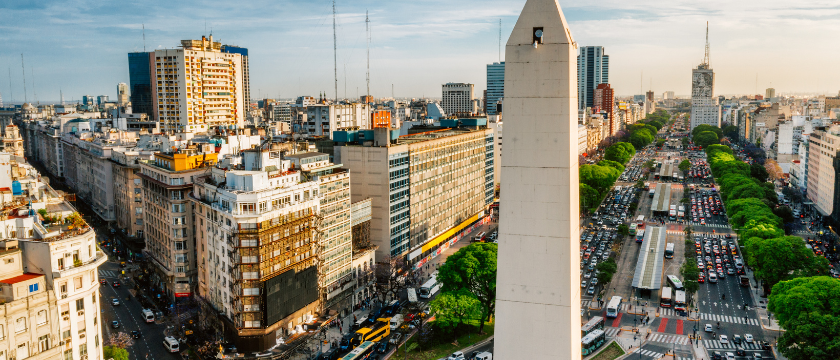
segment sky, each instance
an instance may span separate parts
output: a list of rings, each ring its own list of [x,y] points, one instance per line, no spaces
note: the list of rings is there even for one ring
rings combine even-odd
[[[25,99],[21,53],[25,62],[26,94],[28,101],[57,102],[62,91],[66,101],[79,100],[82,95],[108,95],[114,100],[118,82],[128,82],[127,52],[177,47],[182,39],[197,39],[212,32],[215,40],[249,49],[252,98],[288,98],[325,92],[329,98],[335,97],[334,79],[338,77],[338,96],[354,98],[366,92],[366,11],[370,19],[370,89],[374,97],[440,97],[443,82],[474,83],[477,97],[486,87],[486,64],[500,60],[499,32],[504,45],[526,0],[423,0],[419,1],[337,0],[337,77],[334,70],[332,0],[173,1],[9,0],[0,3],[0,94],[6,103]],[[652,89],[659,97],[665,90],[689,95],[691,70],[703,60],[706,21],[711,45],[711,64],[716,73],[716,94],[763,94],[766,87],[774,87],[778,94],[805,93],[837,94],[840,89],[840,73],[837,66],[840,55],[840,4],[835,0],[698,1],[608,0],[573,1],[559,0],[576,42],[581,46],[601,45],[610,57],[610,82],[619,95],[633,95]]]

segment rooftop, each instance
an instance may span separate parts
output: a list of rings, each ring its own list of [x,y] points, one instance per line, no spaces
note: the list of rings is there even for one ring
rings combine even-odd
[[[24,274],[16,276],[11,278],[0,280],[0,283],[10,284],[14,284],[25,281],[44,276],[43,274],[31,273],[24,273]]]

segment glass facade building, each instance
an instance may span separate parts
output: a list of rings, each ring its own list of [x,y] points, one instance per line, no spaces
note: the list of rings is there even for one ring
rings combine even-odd
[[[580,48],[580,53],[577,58],[578,86],[578,93],[579,109],[583,109],[593,106],[593,97],[594,91],[599,84],[609,83],[609,56],[604,54],[604,48],[601,46],[586,46]]]
[[[505,62],[496,62],[492,64],[487,64],[487,84],[486,103],[487,115],[497,115],[498,113],[497,104],[504,98],[504,84]]]
[[[132,104],[132,113],[145,113],[151,118],[156,118],[155,113],[152,108],[151,78],[150,65],[150,52],[133,52],[128,54],[130,82],[129,80],[130,96],[130,100]]]

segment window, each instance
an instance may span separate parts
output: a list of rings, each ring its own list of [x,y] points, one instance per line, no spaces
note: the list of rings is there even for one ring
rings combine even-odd
[[[82,288],[82,277],[80,276],[74,278],[74,283],[76,291],[77,290]]]
[[[37,292],[39,289],[39,285],[38,283],[34,283],[29,285],[29,291],[30,293]]]
[[[86,356],[87,354],[87,347],[86,343],[84,343],[80,345],[79,350],[80,356]]]
[[[172,212],[178,213],[185,212],[185,204],[173,204],[172,207]]]
[[[64,360],[73,360],[73,350],[71,349],[69,350],[65,350],[64,353]]]
[[[58,261],[58,269],[60,270],[64,270],[64,258],[59,258]]]
[[[15,333],[19,333],[23,332],[27,330],[26,318],[25,317],[21,317],[16,320],[15,325]]]
[[[61,283],[59,287],[60,287],[60,291],[62,294],[66,294],[67,292],[67,284],[65,283]]]
[[[176,266],[175,268],[177,273],[182,273],[186,272],[186,268],[188,267],[182,266]]]
[[[187,243],[183,241],[176,241],[175,244],[175,250],[187,250]]]
[[[5,337],[4,325],[0,324],[0,340],[4,339]]]
[[[49,335],[44,335],[38,338],[39,348],[39,352],[43,352],[49,349]]]
[[[176,258],[175,262],[178,263],[186,263],[187,261],[187,255],[183,254],[178,254],[177,256],[176,254]]]
[[[76,310],[79,311],[84,310],[84,299],[77,299],[76,302]]]

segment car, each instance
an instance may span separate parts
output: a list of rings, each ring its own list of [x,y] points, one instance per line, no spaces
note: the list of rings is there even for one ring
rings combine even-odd
[[[704,330],[706,331],[704,332],[713,332],[713,325],[711,324],[705,324]]]
[[[112,283],[112,287],[116,288],[120,287],[121,284],[117,281],[113,281]]]
[[[728,344],[729,342],[728,337],[725,335],[720,335],[719,338],[719,342],[722,344]]]
[[[712,355],[712,360],[723,360],[723,356],[722,355],[719,351],[715,351]]]
[[[592,274],[592,272],[588,271],[584,274],[584,278],[587,279],[591,278]]]
[[[120,304],[120,302],[118,298],[112,298],[111,302],[112,306],[119,306]]]
[[[771,346],[770,346],[769,342],[765,341],[757,341],[758,344],[762,350],[771,350]]]
[[[598,278],[596,277],[591,280],[590,285],[594,285],[593,286],[598,284]]]
[[[382,354],[387,353],[389,345],[388,343],[383,341],[378,343],[374,346],[374,352],[377,353]]]
[[[587,281],[585,280],[581,282],[581,288],[586,288],[587,286]]]
[[[107,285],[107,281],[105,279],[101,279],[100,282],[101,285]]]
[[[743,347],[739,346],[737,346],[736,349],[735,354],[739,356],[746,356],[746,352]]]
[[[734,336],[733,334],[732,342],[735,344],[741,344],[742,342],[742,337],[740,335],[736,334]]]
[[[391,337],[388,342],[391,344],[397,345],[401,342],[403,334],[401,333],[394,333]]]
[[[731,352],[726,352],[725,355],[725,359],[728,360],[735,360],[735,355]]]
[[[587,290],[587,294],[592,295],[596,294],[595,293],[595,286],[589,286],[589,288]]]
[[[757,353],[753,353],[753,360],[761,360],[763,359],[762,355],[756,352]]]
[[[119,322],[117,321],[112,321],[111,323],[111,327],[115,329],[119,328],[120,326]]]
[[[754,338],[752,334],[745,334],[744,336],[744,340],[748,343],[752,343],[754,342]]]
[[[446,360],[465,360],[465,358],[464,353],[460,351],[457,351],[453,353],[448,357],[447,356]]]
[[[139,331],[135,330],[133,331],[131,331],[131,337],[135,339],[139,339],[142,335]]]

